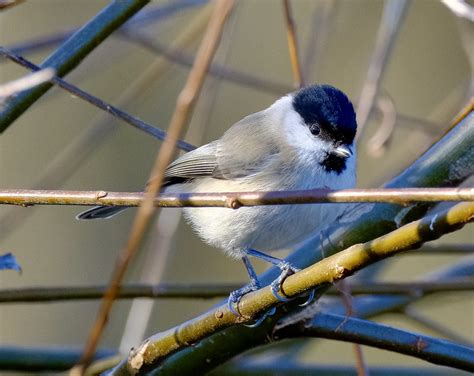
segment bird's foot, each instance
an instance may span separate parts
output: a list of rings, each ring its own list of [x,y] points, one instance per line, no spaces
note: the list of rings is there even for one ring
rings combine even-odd
[[[282,289],[282,285],[286,278],[291,275],[301,270],[293,266],[287,261],[282,260],[279,264],[275,265],[282,271],[278,278],[274,280],[271,284],[271,289],[273,294],[279,301],[283,302],[287,302],[292,300],[285,295]],[[313,289],[309,294],[305,302],[299,305],[303,307],[309,305],[313,301],[315,293]]]
[[[230,293],[227,303],[229,310],[237,317],[241,316],[238,306],[241,299],[244,295],[257,290],[261,287],[258,281],[252,281],[251,283],[241,288]],[[273,315],[277,311],[273,308],[265,313],[260,317],[256,319],[256,321],[250,324],[245,324],[245,326],[250,327],[255,327],[259,325],[269,316]]]

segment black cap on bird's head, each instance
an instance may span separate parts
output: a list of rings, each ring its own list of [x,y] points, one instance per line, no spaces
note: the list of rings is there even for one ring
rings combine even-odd
[[[293,106],[295,110],[303,119],[306,125],[317,132],[321,132],[321,137],[327,138],[335,143],[350,145],[354,142],[357,127],[355,111],[352,104],[346,95],[338,89],[329,85],[314,85],[302,89],[295,93],[293,99]]]

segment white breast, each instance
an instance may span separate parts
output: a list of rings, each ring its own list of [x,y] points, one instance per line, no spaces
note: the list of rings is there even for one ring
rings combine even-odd
[[[223,250],[231,257],[239,258],[243,256],[242,249],[250,248],[265,252],[269,252],[293,245],[302,241],[323,225],[334,221],[344,208],[339,204],[306,204],[304,205],[289,205],[245,207],[236,210],[224,208],[188,208],[184,209],[185,218],[204,241],[211,245]],[[237,181],[220,180],[210,178],[200,179],[193,182],[168,188],[167,192],[225,192],[248,191],[267,190],[277,190],[323,188],[339,189],[355,187],[355,174],[349,171],[355,171],[355,157],[350,157],[347,168],[341,175],[323,173],[322,167],[312,161],[304,161],[294,168],[298,168],[299,173],[295,179],[294,171],[281,170],[278,176],[260,176],[257,182],[254,178]]]

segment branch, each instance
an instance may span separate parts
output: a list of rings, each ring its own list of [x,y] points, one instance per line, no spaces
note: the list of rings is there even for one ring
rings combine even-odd
[[[42,68],[54,68],[58,76],[62,77],[72,70],[92,51],[115,30],[125,22],[149,2],[149,0],[123,0],[119,1],[114,1],[106,7],[65,42],[39,66]],[[49,83],[45,83],[18,95],[9,101],[0,114],[0,132],[2,132],[17,118],[25,111],[53,85]]]
[[[54,76],[50,81],[76,96],[120,119],[146,133],[151,135],[160,140],[164,140],[166,136],[166,132],[159,128],[157,128],[131,115],[108,103],[99,98],[95,97],[62,79],[56,76]],[[41,71],[40,67],[35,65],[22,57],[16,55],[4,48],[0,46],[0,54],[8,58],[16,63],[25,67],[33,71]],[[180,140],[177,142],[180,149],[187,151],[192,150],[196,147],[184,141]],[[2,113],[0,113],[0,126],[1,128],[2,117]],[[43,86],[39,86],[40,89]]]
[[[330,225],[321,231],[322,236],[316,236],[310,239],[289,256],[286,260],[298,268],[303,268],[321,259],[321,255],[332,255],[351,245],[364,242],[385,234],[410,221],[424,215],[431,206],[427,204],[404,207],[388,204],[369,205],[365,204],[357,204],[347,210],[335,229]],[[458,123],[440,140],[404,171],[385,186],[392,188],[430,186],[453,186],[459,184],[474,173],[474,129],[473,125],[474,115],[472,111],[457,119]],[[251,329],[244,326],[233,326],[199,342],[199,346],[181,349],[161,362],[160,370],[170,370],[184,374],[192,372],[196,369],[209,370],[250,348],[267,343],[275,321],[289,310],[298,309],[297,302],[292,302],[277,310],[276,314],[256,328]],[[387,306],[396,307],[411,302],[415,298],[398,296],[394,297],[382,296],[377,299],[364,298],[364,311],[356,304],[355,309],[358,314],[380,312],[384,306],[382,300],[387,301]],[[278,276],[280,272],[277,268],[272,268],[258,277],[263,285],[268,284]],[[468,261],[470,268],[461,264],[456,276],[465,274],[473,268]],[[375,301],[376,305],[371,305],[369,301]]]
[[[355,376],[354,366],[348,365],[319,365],[291,362],[286,360],[264,359],[246,359],[247,357],[242,357],[237,361],[229,362],[215,370],[209,373],[209,376],[219,376],[223,375],[230,376],[271,376],[275,375],[282,376],[306,376],[310,375],[325,376]],[[409,367],[369,367],[368,372],[372,376],[459,376],[459,371],[444,369],[439,370],[426,367],[413,368]]]
[[[302,72],[300,60],[299,56],[299,52],[296,34],[296,27],[294,21],[290,3],[289,0],[283,0],[283,5],[287,32],[288,46],[291,64],[294,80],[294,84],[296,88],[302,88],[304,85],[304,80],[302,76]]]
[[[171,299],[210,299],[228,296],[230,292],[234,291],[241,287],[241,284],[162,284],[130,283],[121,286],[116,299],[152,298]],[[352,282],[348,284],[352,295],[406,295],[418,298],[427,294],[445,292],[474,291],[474,280],[468,279],[459,279],[447,281],[430,282],[388,283],[376,283]],[[91,286],[44,287],[7,289],[0,290],[0,303],[21,303],[44,302],[73,301],[99,299],[105,294],[107,285],[93,285]],[[339,296],[340,292],[334,288],[330,288],[326,294]]]
[[[282,293],[290,299],[314,289],[325,288],[335,281],[345,278],[359,270],[380,260],[417,246],[426,241],[433,240],[447,233],[458,230],[466,224],[474,220],[474,203],[461,203],[448,210],[410,223],[386,235],[363,244],[357,244],[292,275],[283,282]],[[268,286],[257,291],[243,296],[239,306],[240,317],[236,317],[224,304],[198,317],[166,331],[152,336],[131,352],[128,361],[123,361],[111,374],[117,375],[126,368],[135,373],[141,374],[155,367],[162,362],[164,358],[225,328],[239,323],[252,321],[280,303],[271,291],[271,287]]]
[[[0,348],[0,371],[33,372],[46,372],[63,371],[72,367],[79,358],[81,354],[80,349],[70,348],[66,346],[58,347],[28,347],[8,346],[2,345]],[[97,360],[107,358],[115,354],[115,352],[110,350],[98,350],[93,357]]]
[[[233,7],[233,1],[227,0],[216,0],[214,10],[197,53],[195,62],[187,78],[186,82],[177,99],[175,109],[170,121],[166,138],[157,155],[151,173],[144,200],[141,202],[133,223],[127,243],[118,258],[110,280],[108,289],[102,300],[96,319],[90,331],[81,360],[75,370],[82,375],[89,364],[97,346],[108,319],[109,314],[129,264],[138,250],[151,218],[154,213],[154,199],[163,182],[166,169],[174,154],[176,145],[182,132],[186,125],[201,91],[206,75],[219,43],[225,23]]]
[[[0,85],[0,105],[6,97],[11,96],[20,92],[34,87],[45,82],[49,81],[55,75],[55,71],[51,68],[47,68],[28,75],[13,81],[8,82],[4,84]]]
[[[428,245],[424,246],[415,253],[417,255],[447,255],[445,254],[453,255],[457,254],[462,255],[470,255],[474,254],[474,244],[452,244],[446,243],[448,244],[444,244]]]
[[[381,79],[394,46],[402,23],[408,8],[408,2],[405,0],[389,0],[385,3],[381,21],[377,34],[376,43],[370,60],[366,78],[357,103],[357,114],[358,126],[357,139],[360,139],[364,133],[365,127],[374,107],[381,83]]]
[[[337,190],[316,189],[295,191],[240,192],[162,194],[154,200],[154,205],[160,207],[224,207],[234,209],[247,206],[307,204],[324,203],[355,203],[359,202],[378,203],[386,203],[406,205],[418,202],[461,201],[474,201],[474,188],[401,188],[397,189],[359,189]],[[145,193],[139,192],[76,191],[54,190],[8,190],[0,190],[0,205],[5,204],[25,206],[38,205],[98,205],[135,207],[140,205],[145,197]]]
[[[444,340],[409,332],[373,322],[345,316],[319,312],[313,317],[306,320],[299,320],[289,325],[282,324],[276,327],[274,334],[274,339],[283,339],[305,337],[312,337],[339,340],[356,343],[403,354],[422,359],[435,364],[443,365],[468,371],[474,371],[474,349]]]

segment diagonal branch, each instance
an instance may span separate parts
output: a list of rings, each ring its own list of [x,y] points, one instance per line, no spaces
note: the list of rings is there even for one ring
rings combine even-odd
[[[113,1],[65,42],[39,66],[42,68],[54,68],[58,76],[62,77],[72,70],[92,51],[115,30],[119,27],[149,2],[149,0],[123,0],[119,1]],[[21,94],[10,100],[0,113],[0,132],[2,132],[17,118],[25,111],[52,86],[50,83],[45,83]]]
[[[171,119],[167,135],[165,140],[157,155],[154,166],[150,175],[150,182],[147,187],[145,198],[141,203],[134,220],[127,244],[118,259],[98,313],[94,324],[91,329],[81,361],[75,370],[82,375],[90,362],[105,326],[111,309],[119,290],[126,271],[133,257],[137,252],[154,211],[153,201],[164,180],[164,174],[167,166],[170,162],[180,135],[187,123],[204,82],[205,77],[213,57],[217,49],[226,19],[229,15],[233,5],[233,1],[223,0],[216,0],[215,8],[198,51],[194,65],[177,100],[175,110]]]
[[[51,82],[59,86],[74,95],[103,110],[133,126],[158,139],[164,140],[166,136],[166,132],[161,129],[148,124],[141,120],[98,98],[84,91],[62,79],[56,76],[51,78]],[[0,46],[0,55],[5,56],[16,63],[25,67],[33,71],[39,71],[42,69],[22,57],[18,56],[4,48]],[[196,147],[184,141],[180,140],[178,142],[178,147],[186,151],[192,150]],[[0,127],[1,125],[1,113],[0,115]]]
[[[460,203],[452,208],[439,213],[408,224],[386,235],[362,244],[358,244],[325,259],[288,277],[282,284],[282,293],[289,298],[295,298],[300,295],[311,290],[320,288],[324,290],[335,281],[343,279],[351,275],[357,271],[378,261],[409,249],[418,247],[424,242],[436,239],[447,233],[458,230],[467,223],[474,221],[474,203]],[[123,361],[111,374],[116,375],[127,368],[136,373],[143,373],[153,368],[162,362],[166,357],[219,331],[230,326],[255,319],[273,307],[277,306],[279,302],[272,292],[271,287],[267,286],[255,292],[244,295],[239,305],[240,317],[236,317],[224,304],[198,317],[166,331],[155,335],[146,340],[136,349],[131,352],[128,361]]]
[[[444,340],[423,335],[409,332],[373,322],[345,316],[320,312],[312,317],[294,322],[288,325],[282,323],[275,328],[274,339],[285,339],[303,337],[312,337],[339,340],[356,343],[403,354],[428,361],[432,363],[470,371],[474,371],[474,349]]]

